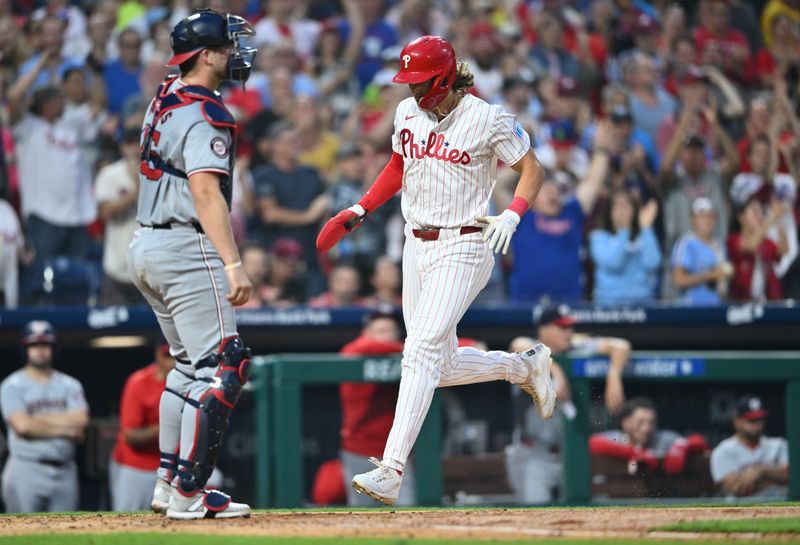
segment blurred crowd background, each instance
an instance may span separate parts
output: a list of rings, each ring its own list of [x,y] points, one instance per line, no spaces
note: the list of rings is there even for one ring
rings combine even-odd
[[[545,187],[515,236],[511,254],[501,257],[479,302],[592,302],[602,305],[645,304],[661,301],[713,306],[728,300],[772,300],[799,297],[797,172],[800,159],[798,96],[800,92],[800,0],[705,0],[684,2],[629,0],[239,0],[220,1],[0,0],[0,233],[0,275],[6,307],[30,304],[142,304],[126,273],[126,249],[134,230],[139,163],[138,143],[143,112],[167,72],[170,28],[194,9],[207,7],[244,16],[255,25],[256,67],[246,88],[230,85],[220,90],[239,123],[232,217],[245,268],[257,289],[247,307],[307,305],[325,307],[400,303],[402,228],[398,197],[372,213],[364,226],[324,256],[313,245],[321,221],[355,202],[390,158],[395,106],[409,95],[407,87],[391,84],[403,44],[422,34],[446,36],[475,75],[474,95],[517,114],[547,172]],[[501,163],[492,206],[501,210],[510,202],[517,174]],[[588,168],[595,153],[610,154],[610,166],[596,189]]]

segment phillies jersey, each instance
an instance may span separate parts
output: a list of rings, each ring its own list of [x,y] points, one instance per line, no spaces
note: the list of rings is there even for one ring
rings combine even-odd
[[[513,116],[498,105],[491,105],[467,93],[456,107],[440,122],[434,114],[420,109],[413,97],[403,100],[396,109],[392,141],[393,151],[401,155],[404,161],[402,211],[405,221],[414,228],[455,228],[475,224],[474,217],[485,215],[496,179],[497,158],[512,166],[520,161],[530,148],[530,137]]]

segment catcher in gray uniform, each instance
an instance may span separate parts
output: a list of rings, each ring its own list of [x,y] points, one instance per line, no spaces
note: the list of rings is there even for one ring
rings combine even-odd
[[[216,90],[223,80],[247,81],[256,50],[242,47],[239,39],[254,35],[252,27],[242,18],[205,9],[188,16],[172,29],[171,42],[174,54],[167,65],[180,67],[181,77],[168,77],[161,85],[146,114],[142,131],[140,181],[137,221],[141,224],[128,249],[128,267],[132,280],[153,309],[178,364],[169,375],[161,398],[159,444],[161,460],[152,508],[176,519],[248,517],[249,505],[231,502],[229,495],[204,489],[214,467],[231,414],[250,371],[249,351],[237,333],[234,307],[246,303],[253,288],[243,270],[230,225],[231,185],[235,122]]]

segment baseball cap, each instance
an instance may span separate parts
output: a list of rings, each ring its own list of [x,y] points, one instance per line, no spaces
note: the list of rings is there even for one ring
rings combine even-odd
[[[558,305],[560,306],[549,307],[543,310],[539,317],[537,326],[542,326],[552,324],[562,327],[571,327],[576,323],[576,319],[569,315],[569,308],[565,305]]]
[[[705,139],[703,135],[697,132],[688,134],[684,137],[683,142],[684,147],[705,148],[706,143]]]
[[[743,418],[747,420],[757,420],[764,419],[769,413],[763,408],[761,400],[757,396],[745,395],[736,400],[735,407],[735,418]]]
[[[563,96],[567,96],[571,97],[579,95],[579,89],[577,81],[571,77],[563,76],[558,79],[557,86],[557,91],[558,95]]]
[[[682,85],[688,85],[698,83],[705,83],[707,78],[703,70],[699,66],[693,65],[689,67],[679,79],[679,83]]]
[[[616,104],[612,109],[610,115],[611,120],[613,123],[630,122],[633,120],[632,114],[628,107],[622,104]]]
[[[291,238],[284,237],[276,240],[273,244],[271,249],[273,254],[279,257],[286,258],[291,258],[298,259],[302,257],[303,251],[302,247],[298,241]]]
[[[645,13],[640,13],[636,20],[633,30],[634,34],[638,34],[638,35],[654,33],[660,31],[660,26],[658,21],[651,16]]]
[[[709,198],[705,197],[697,197],[692,203],[691,209],[693,214],[696,214],[712,212],[714,211],[714,207],[712,202]]]
[[[337,161],[344,160],[348,158],[361,155],[361,149],[356,145],[351,143],[347,143],[339,147],[337,151],[336,157]]]
[[[573,122],[567,119],[561,119],[552,123],[550,131],[551,143],[554,148],[559,149],[567,149],[573,147],[579,139]]]

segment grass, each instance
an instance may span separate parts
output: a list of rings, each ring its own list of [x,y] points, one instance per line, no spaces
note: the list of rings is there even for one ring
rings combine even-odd
[[[728,520],[710,520],[681,522],[661,527],[660,530],[671,531],[704,532],[720,532],[724,533],[737,532],[781,533],[800,534],[800,517],[780,517],[778,518],[763,518]]]
[[[552,538],[508,541],[464,540],[443,540],[391,538],[329,538],[273,537],[217,536],[141,533],[131,534],[80,534],[58,535],[33,535],[0,537],[0,544],[7,545],[193,545],[280,545],[632,545],[642,543],[642,540],[597,539],[587,540],[562,539]],[[649,540],[645,542],[654,545],[688,545],[708,544],[721,545],[722,541]],[[778,545],[778,542],[758,541],[759,545]]]

